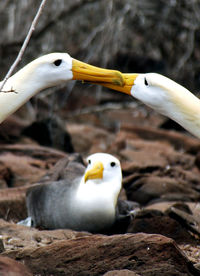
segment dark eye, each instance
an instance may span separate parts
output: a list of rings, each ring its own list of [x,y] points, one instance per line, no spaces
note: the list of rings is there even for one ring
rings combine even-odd
[[[117,164],[114,162],[112,162],[110,163],[111,167],[113,167]]]
[[[58,59],[54,61],[54,65],[56,66],[60,66],[61,62],[62,64],[62,59]]]
[[[91,160],[88,160],[88,164],[91,164]]]
[[[147,87],[148,85],[148,83],[146,78],[144,78],[144,82]]]

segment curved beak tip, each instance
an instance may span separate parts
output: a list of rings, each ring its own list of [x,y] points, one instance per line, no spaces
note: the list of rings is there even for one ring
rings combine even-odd
[[[103,177],[103,172],[104,168],[102,162],[96,162],[91,169],[87,170],[84,176],[84,181],[86,184],[87,180],[92,179],[102,179]]]
[[[135,79],[137,78],[138,74],[126,74],[122,73],[119,71],[115,70],[105,69],[93,66],[86,63],[84,63],[73,58],[72,65],[73,79],[76,80],[80,80],[83,82],[88,82],[99,85],[104,86],[109,88],[126,94],[131,95],[131,91],[132,87],[135,83]]]
[[[96,84],[102,84],[103,86],[103,83],[112,84],[122,86],[124,85],[124,80],[121,72],[116,70],[105,69],[90,65],[86,63],[73,59],[72,62],[72,68],[73,78],[74,80],[78,80],[90,82]]]

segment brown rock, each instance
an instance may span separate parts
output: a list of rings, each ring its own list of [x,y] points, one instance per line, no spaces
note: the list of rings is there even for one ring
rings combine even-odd
[[[64,122],[57,116],[44,116],[43,114],[43,119],[34,121],[34,122],[25,128],[23,129],[22,134],[36,141],[41,145],[50,147],[70,153],[73,152],[73,147],[71,143],[71,139],[69,135],[64,127]]]
[[[194,242],[194,238],[193,237],[187,229],[187,228],[182,226],[182,224],[180,224],[178,220],[172,218],[158,210],[154,210],[144,209],[142,210],[137,212],[135,216],[131,221],[127,230],[128,233],[136,233],[140,232],[156,234],[160,234],[166,236],[175,240],[178,244],[185,243]]]
[[[0,218],[2,218],[6,220],[11,220],[18,221],[24,219],[27,215],[26,204],[25,199],[26,191],[28,187],[27,185],[26,187],[10,188],[4,189],[0,189]]]
[[[35,249],[28,248],[6,252],[2,254],[23,261],[33,273],[44,275],[100,275],[114,269],[118,270],[127,268],[144,276],[151,275],[169,275],[195,275],[196,270],[176,245],[174,241],[163,236],[138,233],[140,234],[131,234],[110,236],[96,235],[92,235],[88,237],[83,237],[65,241],[59,241],[52,244]]]
[[[125,158],[126,162],[122,162],[122,169],[126,174],[137,171],[138,172],[142,170],[143,173],[148,172],[152,172],[159,169],[159,173],[163,175],[171,175],[173,172],[173,168],[177,169],[184,168],[187,172],[189,178],[189,171],[195,167],[195,158],[189,154],[175,150],[172,145],[166,142],[160,141],[153,141],[138,139],[134,139],[124,133],[124,138],[123,138],[126,142],[126,147],[119,151],[122,161],[123,161]],[[199,172],[193,170],[191,173],[195,175],[199,175]],[[180,172],[184,175],[183,171]],[[192,176],[190,177],[193,181]]]
[[[145,209],[156,210],[158,210],[164,213],[169,207],[173,206],[173,204],[177,201],[165,201],[161,202],[155,202],[146,206],[145,205]]]
[[[14,260],[10,258],[6,257],[0,256],[0,275],[3,276],[30,276],[32,275],[26,267],[22,264],[21,263]]]
[[[3,241],[4,240],[0,239],[0,253],[1,253],[5,250],[4,246]]]
[[[158,199],[167,200],[181,200],[185,201],[194,200],[199,200],[200,194],[185,183],[180,183],[175,179],[167,177],[162,177],[150,175],[148,176],[139,178],[138,180],[134,181],[134,183],[126,188],[128,200],[136,201],[142,204],[146,204],[152,200]]]
[[[13,187],[20,186],[24,185],[28,183],[33,183],[37,181],[46,173],[47,169],[51,167],[61,158],[67,156],[63,152],[56,150],[35,145],[24,145],[17,144],[13,145],[0,145],[0,159],[1,169],[4,173],[4,178],[0,180],[4,182],[8,187]]]
[[[184,201],[188,200],[199,200],[199,179],[200,175],[195,165],[195,159],[192,155],[177,151],[171,145],[166,142],[154,141],[148,141],[139,139],[127,138],[125,148],[120,150],[119,153],[122,160],[122,166],[124,178],[123,179],[123,183],[128,195],[128,200],[137,200],[143,204],[149,203],[149,201],[157,199],[174,201],[175,200],[180,200]]]
[[[199,170],[200,168],[200,152],[198,152],[195,159],[195,164],[198,168]]]
[[[144,125],[148,126],[149,125],[158,126],[165,121],[165,118],[146,106],[141,105],[135,101],[130,97],[130,102],[122,101],[127,99],[123,94],[117,93],[102,93],[101,98],[104,101],[108,102],[112,101],[112,102],[104,105],[98,105],[98,99],[93,97],[95,96],[90,93],[82,93],[83,100],[77,103],[77,95],[73,94],[71,96],[68,103],[68,109],[76,109],[64,115],[69,119],[67,120],[72,119],[73,121],[85,123],[106,129],[112,132],[118,132],[120,125],[125,123],[137,125],[139,126]],[[89,107],[83,107],[86,101]],[[148,115],[148,120],[145,119]],[[114,103],[112,100],[116,99]]]
[[[67,129],[71,137],[73,146],[74,146],[75,152],[83,153],[87,152],[88,153],[102,152],[106,152],[108,146],[112,143],[113,139],[113,135],[106,131],[106,130],[93,126],[81,124],[67,124]]]
[[[0,124],[0,143],[7,143],[5,144],[12,143],[18,141],[22,130],[27,124],[28,122],[24,120],[22,120],[18,117],[14,115],[13,115],[9,117],[4,121]]]
[[[125,136],[124,139],[126,142],[126,148],[121,150],[120,153],[121,158],[126,160],[126,162],[122,164],[122,169],[127,173],[143,170],[143,172],[148,171],[152,168],[157,168],[157,169],[161,168],[165,168],[169,163],[167,159],[165,154],[166,152],[170,155],[174,152],[173,148],[169,145],[168,144],[157,141],[148,141],[137,139],[129,139],[129,136]]]
[[[110,271],[104,274],[103,276],[140,276],[140,275],[132,271],[125,269],[123,270],[116,270]]]
[[[192,213],[188,212],[188,210],[183,209],[182,210],[178,204],[174,204],[174,206],[170,207],[167,211],[166,209],[166,214],[180,222],[182,225],[184,227],[188,229],[192,232],[196,234],[200,237],[200,219],[199,217],[195,217]]]
[[[125,124],[121,127],[123,131],[132,132],[139,137],[143,139],[156,141],[159,140],[164,141],[171,144],[176,149],[183,149],[187,152],[193,153],[197,152],[200,146],[200,143],[199,139],[195,138],[173,131],[157,129],[153,128],[149,126],[148,127],[144,126],[135,126],[127,124]]]
[[[7,188],[9,185],[10,179],[12,179],[12,174],[8,167],[6,167],[4,163],[1,160],[0,165],[0,189],[5,188]]]
[[[51,244],[60,240],[65,240],[78,238],[83,236],[87,236],[92,235],[86,232],[78,232],[67,229],[57,230],[48,231],[48,230],[41,231],[37,229],[15,224],[13,223],[9,223],[1,219],[0,220],[0,231],[3,243],[4,248],[6,251],[11,250],[17,250],[23,248],[31,248],[33,249],[42,246],[46,245]]]

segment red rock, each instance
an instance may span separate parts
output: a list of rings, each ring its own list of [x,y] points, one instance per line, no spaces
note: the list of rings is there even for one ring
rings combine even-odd
[[[67,125],[67,129],[69,133],[71,136],[72,142],[75,152],[83,153],[87,152],[87,154],[89,153],[102,152],[106,152],[109,145],[112,143],[113,139],[113,135],[111,134],[107,131],[103,129],[97,127],[84,124],[72,124],[68,123]]]
[[[167,145],[164,143],[160,142],[144,141],[137,139],[133,140],[127,140],[126,143],[126,148],[122,149],[120,152],[120,156],[127,161],[124,165],[122,162],[122,169],[128,172],[128,171],[132,171],[143,169],[150,167],[165,168],[169,163],[166,157],[166,152],[171,155],[171,152],[174,152],[171,146]]]
[[[29,271],[24,265],[19,262],[16,261],[10,258],[6,257],[0,256],[0,275],[3,276],[29,276],[34,275],[29,272]]]
[[[151,140],[155,141],[159,140],[164,141],[171,144],[176,149],[183,149],[188,152],[193,153],[197,152],[200,146],[200,142],[199,139],[188,136],[184,134],[179,133],[175,131],[163,130],[154,128],[150,126],[146,127],[142,126],[136,126],[129,124],[123,124],[121,129],[129,133],[135,133],[133,134],[138,136],[137,137],[147,140]]]
[[[52,167],[58,160],[66,156],[63,152],[40,146],[34,145],[24,145],[17,144],[13,145],[0,145],[0,158],[1,170],[3,174],[1,181],[2,182],[9,187],[13,187],[20,186],[36,182],[46,173],[48,169]]]
[[[4,252],[3,255],[12,257],[24,262],[34,274],[49,275],[100,275],[112,270],[128,269],[144,276],[151,275],[159,276],[180,275],[196,275],[197,271],[188,260],[181,252],[174,241],[161,235],[153,235],[140,233],[136,234],[116,235],[112,236],[94,235],[68,240],[59,241],[49,245],[40,247],[36,249],[31,248],[27,248],[11,251]]]

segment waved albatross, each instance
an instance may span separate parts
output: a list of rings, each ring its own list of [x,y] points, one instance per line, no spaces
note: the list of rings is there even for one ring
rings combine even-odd
[[[122,83],[123,81],[120,72],[98,68],[94,66],[84,63],[72,58],[69,54],[65,53],[51,53],[40,57],[31,62],[16,73],[8,79],[3,88],[3,91],[0,92],[0,123],[13,113],[33,96],[44,89],[59,85],[65,83],[70,80],[77,80],[88,81],[92,83],[99,82],[103,79],[104,82],[113,83]],[[0,81],[0,86],[2,83]]]
[[[52,182],[48,184],[41,184],[31,187],[27,192],[27,203],[28,215],[32,221],[32,226],[48,229],[53,229],[66,228],[79,231],[99,232],[110,228],[116,220],[117,211],[116,210],[118,198],[122,185],[122,174],[119,160],[110,154],[102,153],[96,153],[87,158],[88,165],[83,174],[83,169],[78,169],[81,175],[77,176],[77,175],[65,180]]]
[[[125,74],[122,74],[123,78],[123,85],[103,83],[104,82],[99,83],[99,84],[132,96],[141,101],[148,106],[152,108],[158,112],[170,118],[178,123],[187,130],[195,136],[200,138],[200,99],[198,98],[188,90],[184,87],[172,80],[162,75],[156,73],[134,74],[129,73]]]

